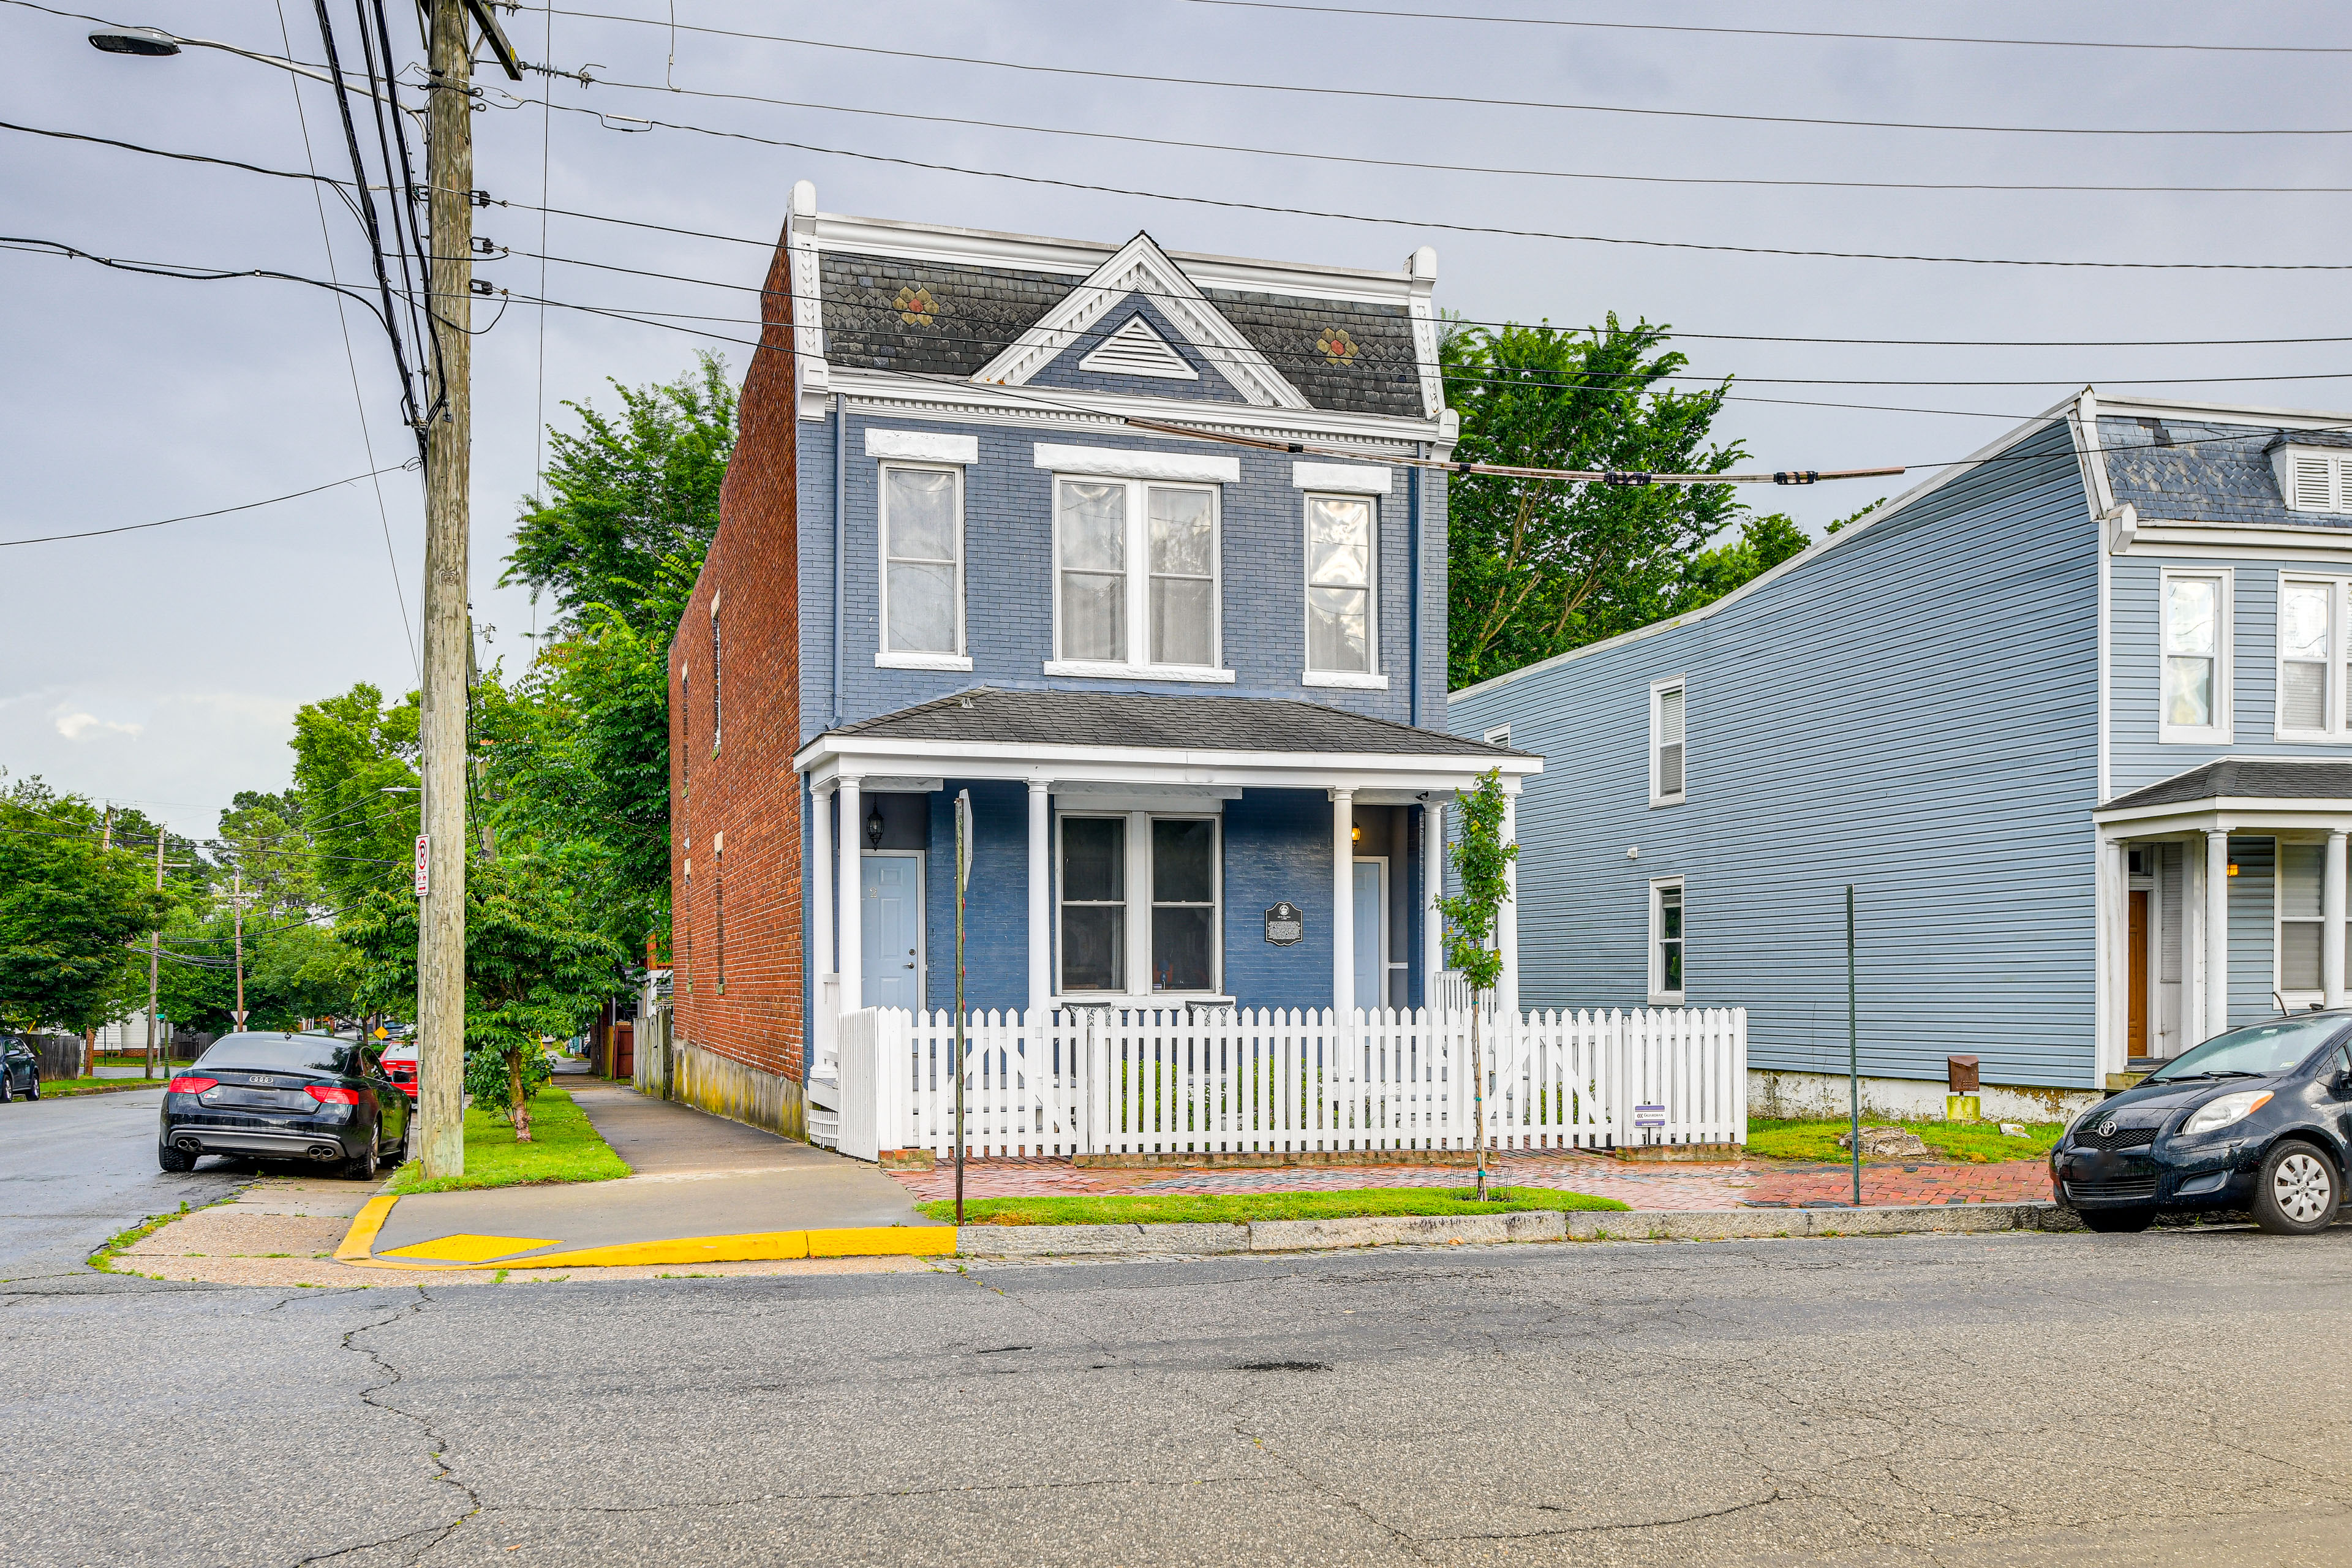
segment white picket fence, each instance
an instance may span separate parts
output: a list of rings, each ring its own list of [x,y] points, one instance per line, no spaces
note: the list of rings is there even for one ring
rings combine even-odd
[[[1336,1022],[1330,1013],[1205,1009],[1086,1008],[1056,1010],[1035,1024],[1023,1013],[974,1013],[966,1018],[965,1147],[971,1156],[1468,1149],[1473,1145],[1469,1011],[1362,1012]],[[1506,1150],[1746,1142],[1747,1020],[1744,1008],[1480,1016],[1489,1148]],[[842,1016],[837,1025],[841,1152],[869,1160],[887,1149],[954,1150],[953,1014],[869,1009]]]

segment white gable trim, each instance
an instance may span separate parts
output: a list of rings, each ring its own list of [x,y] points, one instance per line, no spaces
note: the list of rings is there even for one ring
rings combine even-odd
[[[1155,377],[1199,381],[1200,374],[1153,329],[1140,311],[1103,340],[1095,350],[1078,361],[1080,370],[1107,374]]]
[[[1225,379],[1248,404],[1259,407],[1308,408],[1307,400],[1245,339],[1148,235],[1139,233],[972,378],[976,382],[1024,386],[1055,358],[1094,328],[1109,310],[1130,293],[1146,291],[1181,337],[1209,355]]]

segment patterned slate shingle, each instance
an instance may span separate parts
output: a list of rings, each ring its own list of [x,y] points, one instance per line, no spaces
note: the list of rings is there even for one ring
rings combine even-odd
[[[2097,427],[2116,501],[2131,504],[2146,521],[2221,523],[2338,531],[2352,530],[2352,516],[2293,511],[2282,498],[2268,449],[2281,434],[2279,426],[2102,416]],[[2352,445],[2352,441],[2326,432],[2296,431],[2292,437],[2298,445]]]
[[[1203,291],[1227,318],[1313,405],[1319,408],[1417,418],[1425,416],[1420,384],[1420,369],[1408,313],[1403,308],[1221,290]],[[1344,330],[1359,352],[1343,363],[1335,363],[1317,348],[1318,338],[1333,326]]]
[[[2112,800],[2102,810],[2179,805],[2221,798],[2256,799],[2352,799],[2352,763],[2281,759],[2221,759]]]
[[[1159,696],[1108,692],[1006,689],[984,686],[842,727],[835,733],[915,741],[1059,746],[1232,750],[1286,753],[1347,753],[1508,758],[1530,754],[1446,733],[1292,700]]]

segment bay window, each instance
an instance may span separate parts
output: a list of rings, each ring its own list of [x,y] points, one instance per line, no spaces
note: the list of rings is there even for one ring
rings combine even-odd
[[[1221,668],[1218,493],[1214,487],[1070,476],[1056,478],[1055,504],[1055,652],[1046,674],[1137,674],[1229,682],[1233,676]]]

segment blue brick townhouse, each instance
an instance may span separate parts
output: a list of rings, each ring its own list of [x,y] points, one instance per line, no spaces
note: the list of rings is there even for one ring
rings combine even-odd
[[[966,995],[972,1009],[1419,1006],[1442,960],[1431,889],[1445,802],[1496,767],[1511,791],[1540,766],[1532,755],[1447,731],[1444,479],[1397,461],[1447,454],[1455,423],[1441,404],[1430,249],[1389,271],[1171,253],[1143,233],[1118,245],[824,214],[801,183],[770,275],[763,345],[747,380],[719,531],[673,652],[678,1076],[689,1100],[796,1131],[835,1018],[860,1007],[947,1008],[952,998],[954,799],[969,790],[975,819]]]
[[[2352,420],[2342,416],[2103,397],[2086,390],[1715,605],[1454,694],[1454,727],[1546,754],[1550,764],[1519,802],[1522,990],[1528,1005],[1742,1004],[1750,1007],[1751,1100],[1759,1109],[1843,1106],[1847,1061],[1844,887],[1857,888],[1862,1067],[1885,1110],[1939,1107],[1947,1054],[1979,1056],[1991,1110],[2064,1106],[2133,1062],[2172,1056],[2224,1026],[2345,997],[2347,836],[2352,815]]]

